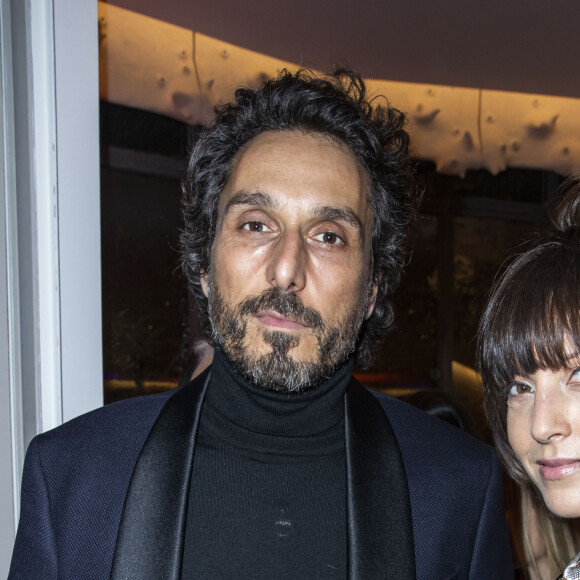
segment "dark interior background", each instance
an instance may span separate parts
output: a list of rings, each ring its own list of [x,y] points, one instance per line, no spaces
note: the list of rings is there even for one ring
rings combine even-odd
[[[200,334],[179,267],[178,237],[180,226],[180,180],[185,170],[187,154],[200,128],[147,112],[101,102],[101,190],[103,302],[103,346],[106,401],[174,387],[192,343]],[[474,337],[483,304],[495,275],[508,256],[521,250],[543,225],[542,203],[556,190],[563,177],[547,171],[509,169],[495,176],[483,170],[467,172],[465,178],[439,174],[432,163],[417,160],[417,177],[425,196],[421,212],[412,234],[412,258],[395,299],[396,323],[382,347],[375,366],[359,376],[370,387],[379,389],[435,387],[452,392],[452,361],[474,368]]]

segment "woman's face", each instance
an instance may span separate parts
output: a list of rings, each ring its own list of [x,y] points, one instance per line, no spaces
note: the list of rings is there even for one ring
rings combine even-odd
[[[517,377],[510,389],[508,400],[507,424],[509,441],[527,473],[540,491],[549,509],[557,515],[563,517],[580,517],[580,368],[553,370],[541,370],[527,377]],[[580,367],[580,361],[575,362]]]

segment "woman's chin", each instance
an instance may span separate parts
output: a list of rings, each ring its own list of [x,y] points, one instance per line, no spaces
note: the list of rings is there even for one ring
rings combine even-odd
[[[580,518],[580,487],[576,492],[572,492],[555,494],[543,494],[544,501],[551,512],[555,515],[562,518]]]

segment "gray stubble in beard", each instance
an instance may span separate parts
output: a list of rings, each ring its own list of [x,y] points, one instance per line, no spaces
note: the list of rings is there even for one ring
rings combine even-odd
[[[313,388],[331,376],[336,369],[342,365],[355,350],[357,340],[369,300],[362,300],[360,305],[354,309],[336,326],[325,326],[319,314],[313,309],[304,306],[299,297],[291,293],[285,293],[277,288],[270,289],[258,296],[248,298],[235,307],[230,307],[224,300],[215,285],[210,283],[209,304],[214,341],[221,347],[236,370],[261,388],[281,392],[301,392]],[[289,350],[300,344],[300,336],[292,333],[266,330],[262,332],[262,340],[273,348],[270,353],[255,355],[251,354],[245,345],[248,316],[270,308],[284,315],[289,316],[310,327],[317,338],[318,353],[314,361],[295,361],[289,355]]]

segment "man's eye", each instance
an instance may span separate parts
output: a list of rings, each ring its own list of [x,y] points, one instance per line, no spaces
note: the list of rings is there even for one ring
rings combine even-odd
[[[529,384],[519,381],[515,381],[511,386],[508,393],[511,396],[513,396],[533,393],[533,388]]]
[[[251,221],[249,222],[248,222],[243,225],[243,229],[245,229],[252,232],[263,232],[268,230],[267,226],[261,222],[257,221]]]
[[[315,239],[325,244],[332,245],[340,245],[344,244],[343,240],[335,233],[331,231],[329,231],[315,236]]]

